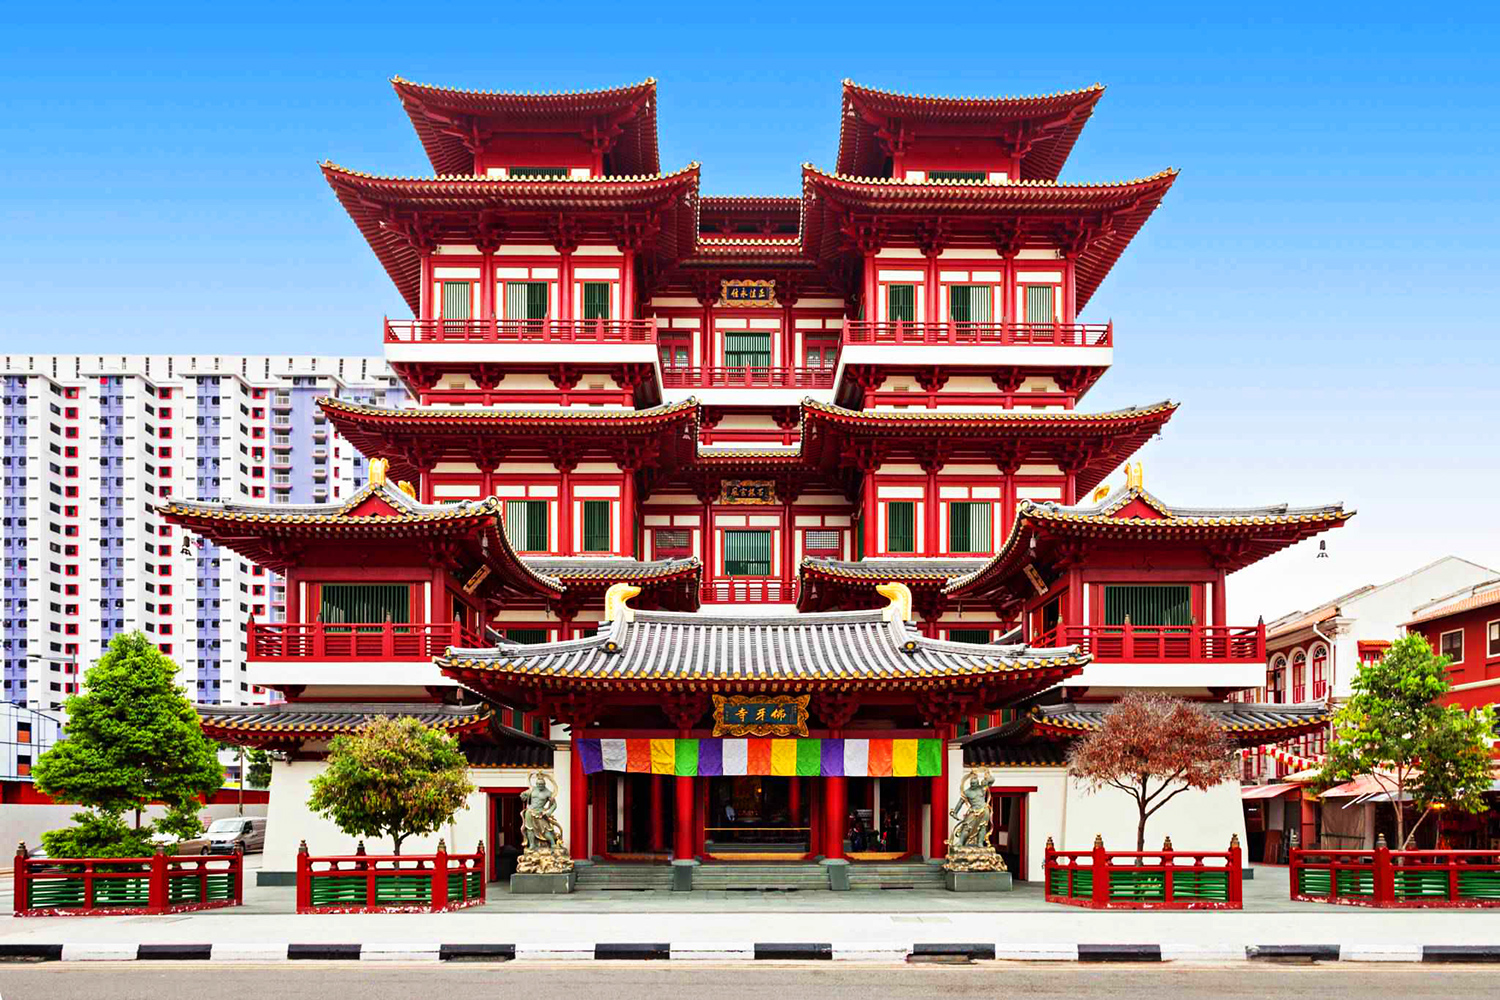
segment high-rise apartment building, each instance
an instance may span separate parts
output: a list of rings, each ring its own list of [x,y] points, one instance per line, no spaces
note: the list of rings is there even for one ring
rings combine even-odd
[[[269,695],[246,678],[243,644],[248,619],[283,620],[284,593],[279,577],[213,544],[189,537],[156,514],[160,504],[176,497],[304,504],[347,496],[365,477],[364,458],[341,440],[312,400],[329,394],[361,403],[399,405],[407,395],[379,358],[11,354],[0,356],[0,541],[4,564],[0,649],[4,701],[44,711],[57,710],[116,633],[140,628],[180,665],[190,696],[205,704],[264,704]]]

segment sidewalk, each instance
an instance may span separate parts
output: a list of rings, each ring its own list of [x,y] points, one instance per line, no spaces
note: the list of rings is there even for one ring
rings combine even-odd
[[[1313,947],[1310,957],[1421,961],[1424,947],[1500,945],[1500,910],[1385,910],[1288,903],[1284,870],[1260,869],[1247,885],[1245,911],[1151,912],[1094,911],[1044,903],[1039,885],[995,895],[909,892],[691,893],[592,892],[563,897],[500,895],[485,907],[441,914],[291,914],[290,889],[256,889],[243,907],[163,916],[0,918],[0,955],[28,947],[65,946],[74,957],[135,958],[141,945],[197,945],[200,954],[263,961],[306,945],[343,945],[320,957],[427,956],[437,960],[444,947],[487,945],[497,957],[564,958],[623,957],[618,947],[649,953],[644,957],[754,957],[761,949],[792,948],[788,957],[883,957],[898,961],[924,945],[957,945],[981,956],[1076,960],[1096,946],[1143,945],[1159,959],[1241,960],[1267,946]],[[1251,906],[1251,885],[1261,901]]]

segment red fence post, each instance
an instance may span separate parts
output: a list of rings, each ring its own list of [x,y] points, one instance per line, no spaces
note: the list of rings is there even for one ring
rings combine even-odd
[[[1092,854],[1092,885],[1091,902],[1095,908],[1107,908],[1109,897],[1109,860],[1101,835],[1096,833]]]
[[[1134,642],[1134,628],[1127,614],[1123,621],[1121,636],[1121,660],[1128,662],[1133,661],[1135,657]]]
[[[1163,871],[1163,903],[1172,901],[1174,891],[1173,872],[1175,854],[1170,836],[1166,836],[1164,840],[1164,845],[1162,851],[1161,860]]]
[[[445,840],[440,837],[432,868],[431,907],[433,911],[439,911],[447,908],[448,902],[448,882],[447,878],[448,858]]]
[[[1054,895],[1052,887],[1052,873],[1056,866],[1056,853],[1053,839],[1049,836],[1046,841],[1044,849],[1044,863],[1043,867],[1044,881],[1044,898],[1050,900]],[[1072,873],[1069,871],[1067,890],[1071,894]]]
[[[1394,901],[1394,883],[1391,852],[1381,834],[1377,839],[1374,855],[1373,888],[1374,900],[1377,906],[1388,905]]]
[[[478,900],[482,904],[486,901],[486,888],[488,880],[488,870],[483,839],[478,842],[477,855],[478,891]],[[465,891],[467,896],[467,886]]]
[[[162,848],[158,847],[155,853],[151,856],[149,864],[148,893],[148,910],[154,913],[164,913],[168,906],[167,875],[167,859]]]
[[[13,903],[13,910],[17,915],[29,907],[29,899],[27,891],[28,866],[29,860],[27,848],[24,842],[19,842],[17,849],[13,872],[13,884],[14,888]]]
[[[1288,852],[1289,898],[1296,899],[1299,895],[1299,888],[1301,884],[1300,875],[1303,867],[1302,848],[1290,848]],[[1237,839],[1237,834],[1233,836]]]
[[[1228,903],[1235,908],[1241,908],[1243,904],[1243,872],[1242,849],[1237,833],[1231,835],[1228,853],[1228,862],[1229,867],[1228,882]]]
[[[233,897],[233,904],[237,906],[243,905],[244,885],[244,854],[235,852],[230,855],[234,886]]]
[[[1459,873],[1458,869],[1461,856],[1453,854],[1444,855],[1448,878],[1447,883],[1448,894],[1447,901],[1454,902],[1460,898],[1459,881]]]
[[[296,882],[296,912],[301,913],[311,912],[310,875],[310,860],[306,841],[302,840],[299,845],[297,857]]]

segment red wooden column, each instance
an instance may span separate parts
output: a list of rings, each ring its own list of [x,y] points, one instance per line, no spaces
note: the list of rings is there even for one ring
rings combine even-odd
[[[593,806],[591,856],[596,853],[602,857],[608,850],[608,814],[609,798],[613,791],[611,777],[608,772],[602,771],[592,776],[591,798]]]
[[[801,781],[799,777],[793,776],[788,779],[789,783],[788,790],[788,809],[791,826],[801,826]]]
[[[298,623],[302,622],[301,597],[301,581],[297,571],[293,569],[289,569],[284,577],[286,592],[285,606],[286,610],[285,620],[289,623]]]
[[[809,831],[809,854],[816,856],[822,853],[823,841],[822,799],[820,792],[821,783],[817,781],[810,781],[809,786],[808,821]]]
[[[650,777],[650,847],[653,852],[659,852],[665,849],[664,824],[664,776],[653,773]]]
[[[1213,625],[1221,627],[1227,625],[1227,605],[1225,589],[1226,578],[1227,574],[1224,569],[1219,569],[1213,583],[1212,617],[1211,621]]]
[[[824,839],[824,856],[830,859],[841,859],[845,857],[843,844],[847,815],[847,791],[846,778],[842,775],[823,777],[825,799],[824,820],[825,824]]]
[[[944,465],[941,457],[936,455],[924,459],[921,465],[927,477],[925,491],[926,495],[924,509],[924,543],[922,551],[929,555],[936,555],[940,553],[940,512],[941,506],[939,498],[938,473]]]
[[[878,463],[871,455],[867,461],[860,462],[864,480],[862,486],[863,497],[861,511],[863,542],[863,558],[870,558],[876,555],[878,550],[878,500],[875,473]]]
[[[942,765],[940,773],[930,779],[930,822],[931,858],[946,858],[946,843],[948,828],[948,813],[947,744],[951,727],[946,724],[940,724],[934,727],[941,742],[940,748]]]
[[[571,857],[575,860],[588,860],[587,786],[581,760],[579,741],[580,724],[574,721],[570,757],[571,772],[570,781],[570,823],[569,840]]]
[[[635,546],[637,515],[637,506],[635,473],[641,463],[640,457],[626,456],[619,461],[619,466],[623,472],[621,496],[620,552],[623,557],[634,558],[636,554]]]

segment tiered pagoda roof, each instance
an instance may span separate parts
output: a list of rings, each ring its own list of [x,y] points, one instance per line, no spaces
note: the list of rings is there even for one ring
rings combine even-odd
[[[396,76],[391,82],[413,124],[437,175],[474,174],[475,154],[488,138],[498,135],[533,133],[571,133],[608,149],[609,173],[616,175],[645,175],[659,172],[655,79],[603,90],[537,93],[466,90],[415,83]]]
[[[997,705],[1040,690],[1081,671],[1091,658],[1074,647],[1038,650],[1022,646],[988,646],[928,639],[897,616],[886,621],[887,610],[753,617],[627,610],[592,638],[533,645],[502,644],[486,649],[451,649],[437,661],[445,674],[487,697],[513,704],[539,704],[577,693],[612,691],[659,698],[671,693],[803,691],[816,694],[900,692],[966,696],[975,705]]]
[[[166,519],[278,572],[310,558],[343,559],[349,545],[408,543],[418,547],[441,543],[457,544],[473,565],[487,564],[495,575],[490,585],[541,599],[558,599],[565,588],[560,582],[529,567],[516,555],[502,528],[503,502],[493,497],[445,504],[424,504],[386,481],[368,484],[343,503],[293,504],[250,504],[215,501],[171,501],[158,509]]]
[[[1025,565],[1049,560],[1049,554],[1060,541],[1179,543],[1209,548],[1217,564],[1227,572],[1238,570],[1310,536],[1340,526],[1355,513],[1337,504],[1299,508],[1283,504],[1250,508],[1202,508],[1169,506],[1137,486],[1127,486],[1097,504],[1069,506],[1046,502],[1024,501],[1019,505],[1012,530],[998,552],[983,567],[949,582],[944,591],[952,598],[981,596],[1011,584],[1024,593],[1031,586],[1020,578]]]
[[[440,243],[476,244],[502,239],[522,243],[549,243],[562,239],[639,240],[660,266],[668,266],[691,251],[696,240],[696,208],[699,168],[696,163],[670,174],[577,178],[515,179],[452,175],[428,178],[380,176],[353,171],[329,162],[322,163],[324,176],[414,312],[420,307],[421,252]]]
[[[965,766],[1066,766],[1066,743],[1100,729],[1111,704],[1067,702],[1034,707],[1016,719],[962,738]],[[1248,747],[1280,742],[1326,729],[1333,716],[1327,705],[1321,703],[1272,705],[1237,702],[1201,702],[1197,706],[1207,712],[1236,746]]]
[[[1080,311],[1175,181],[1178,172],[1170,169],[1145,178],[1116,183],[1068,184],[1040,180],[1005,182],[957,180],[922,181],[825,173],[807,163],[803,168],[804,198],[809,206],[803,239],[807,253],[825,262],[849,252],[857,239],[889,240],[894,236],[936,240],[946,247],[1001,248],[1009,252],[1031,247],[1060,250],[1076,259],[1076,300]]]
[[[1048,95],[1012,97],[938,97],[905,94],[866,87],[843,80],[843,113],[836,170],[842,174],[866,177],[880,176],[893,138],[983,138],[1001,143],[1021,156],[1021,179],[1055,180],[1105,88],[1102,84]]]

